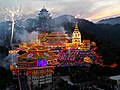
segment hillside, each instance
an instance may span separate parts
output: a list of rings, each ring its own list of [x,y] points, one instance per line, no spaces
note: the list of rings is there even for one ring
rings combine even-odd
[[[24,34],[27,30],[28,33],[34,32],[33,31],[44,32],[62,31],[66,31],[69,35],[70,36],[71,36],[74,29],[74,26],[76,21],[74,17],[70,15],[62,15],[56,18],[51,19],[51,21],[46,21],[48,26],[50,27],[40,28],[42,27],[38,24],[42,22],[38,22],[37,18],[30,18],[26,20],[22,20],[16,21],[19,23],[15,24],[15,31],[14,42],[18,42],[19,41],[19,37],[15,35],[26,35]],[[96,24],[87,20],[83,19],[78,19],[77,22],[78,20],[78,24],[81,34],[82,32],[82,39],[90,39],[95,41],[96,40],[107,40],[114,43],[120,43],[120,39],[119,41],[120,35],[120,25],[118,24],[114,25],[106,24]],[[10,28],[11,22],[3,22],[1,23],[0,24],[0,31],[2,35],[0,36],[1,38],[0,42],[1,42],[2,46],[3,45],[3,41],[6,45],[10,43],[8,42],[10,38],[11,32]]]
[[[120,24],[120,16],[118,17],[110,18],[101,20],[96,23],[98,24],[112,24],[110,25]]]

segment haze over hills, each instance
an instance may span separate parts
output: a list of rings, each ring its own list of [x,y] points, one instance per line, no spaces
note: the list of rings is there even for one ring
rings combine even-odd
[[[41,26],[38,25],[42,22],[40,21],[39,23],[37,18],[30,18],[26,20],[23,19],[19,20],[17,24],[15,24],[15,34],[19,35],[19,34],[23,34],[25,30],[26,31],[29,33],[33,32],[33,31],[44,32],[61,31],[66,31],[69,35],[70,36],[71,36],[73,31],[74,27],[76,21],[74,16],[68,15],[62,15],[56,18],[51,19],[51,21],[46,21],[47,25],[47,27],[41,29]],[[102,23],[102,20],[100,24],[99,23],[97,24],[94,23],[84,19],[77,19],[80,30],[80,31],[83,35],[82,34],[82,38],[89,38],[93,39],[93,35],[95,37],[94,40],[96,39],[107,40],[114,42],[120,42],[119,37],[120,39],[120,24],[114,25],[106,24]],[[8,42],[10,38],[11,32],[10,28],[11,26],[11,22],[1,22],[0,25],[0,33],[2,34],[1,37],[2,39],[0,41],[1,43],[4,39],[4,42],[8,44]],[[17,42],[20,41],[18,37],[16,37],[16,35],[15,35],[14,39],[15,42],[16,38],[17,38]],[[119,17],[117,18],[116,19],[116,20],[120,18]],[[42,30],[43,29],[45,30]]]
[[[96,23],[98,24],[112,24],[110,25],[120,24],[120,16],[112,18],[110,18],[101,20]]]

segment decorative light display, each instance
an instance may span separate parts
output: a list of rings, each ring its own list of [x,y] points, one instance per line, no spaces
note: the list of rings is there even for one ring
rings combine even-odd
[[[89,57],[85,57],[84,60],[84,62],[88,63],[92,63],[92,61]]]
[[[101,58],[100,55],[98,59],[97,57],[99,56],[96,56],[96,54],[94,50],[84,51],[79,50],[75,49],[67,49],[69,50],[65,49],[67,50],[61,50],[58,54],[58,60],[61,61],[68,61],[66,62],[71,61],[73,62],[71,63],[75,62],[73,63],[79,62],[77,63],[82,64],[86,62],[90,62],[91,64],[95,62],[96,61],[101,61]],[[89,58],[85,59],[83,58],[88,57],[90,58],[88,59]]]
[[[42,57],[39,57],[37,61],[35,62],[37,62],[36,66],[39,67],[43,67],[47,65],[46,62],[47,64],[45,57],[41,56]]]

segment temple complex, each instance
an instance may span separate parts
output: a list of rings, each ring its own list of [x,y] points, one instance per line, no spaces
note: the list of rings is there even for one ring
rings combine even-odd
[[[19,76],[22,75],[23,77],[24,73],[27,81],[28,83],[29,81],[29,87],[37,86],[41,86],[43,84],[52,82],[52,77],[54,73],[54,68],[57,67],[65,66],[82,65],[88,65],[95,63],[95,61],[97,61],[101,60],[101,57],[97,56],[97,55],[95,52],[95,48],[96,44],[94,42],[90,42],[90,40],[81,40],[82,36],[79,30],[79,28],[77,24],[75,24],[75,27],[73,32],[72,37],[69,37],[67,33],[66,35],[66,32],[43,32],[38,35],[38,40],[37,38],[36,42],[28,43],[20,43],[18,48],[15,50],[10,51],[10,53],[18,52],[21,51],[25,51],[24,54],[21,54],[16,61],[16,64],[10,65],[10,70],[14,71],[13,72],[13,75],[17,75],[19,80],[20,77]],[[46,9],[44,8],[38,13],[39,17],[38,17],[41,22],[40,25],[41,28],[38,28],[44,30],[49,27],[45,25],[48,25],[45,23],[47,19],[51,19],[50,15]]]
[[[18,61],[17,59],[16,64],[10,66],[10,70],[14,71],[13,72],[13,75],[18,75],[18,76],[22,75],[22,72],[24,72],[26,79],[27,77],[26,81],[29,82],[29,87],[35,87],[35,86],[39,87],[43,84],[50,83],[52,83],[52,77],[54,73],[54,69],[55,67],[68,66],[74,66],[88,65],[92,64],[101,60],[101,57],[98,57],[94,50],[94,48],[96,45],[93,41],[91,44],[90,40],[81,40],[81,34],[79,30],[78,26],[76,23],[74,31],[72,35],[72,40],[70,40],[70,37],[64,32],[58,32],[46,33],[42,33],[38,35],[38,39],[33,43],[27,43],[29,44],[24,43],[20,43],[18,48],[10,53],[17,51],[25,51],[25,53],[20,55],[18,58]],[[18,77],[18,81],[19,79],[21,77]],[[72,43],[67,43],[70,42]]]

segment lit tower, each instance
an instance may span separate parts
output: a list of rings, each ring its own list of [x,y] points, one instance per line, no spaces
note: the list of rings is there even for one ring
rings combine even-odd
[[[80,32],[77,24],[75,24],[75,28],[73,33],[72,36],[72,43],[74,44],[81,45],[81,33]]]

